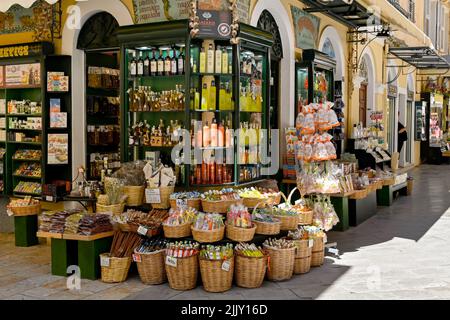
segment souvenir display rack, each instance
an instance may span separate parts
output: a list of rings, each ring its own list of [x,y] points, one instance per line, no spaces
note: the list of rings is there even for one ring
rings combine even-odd
[[[236,45],[224,40],[191,38],[189,31],[189,22],[184,20],[170,22],[121,27],[117,34],[121,47],[122,92],[121,99],[121,128],[122,162],[140,159],[162,159],[164,163],[170,163],[176,167],[178,185],[204,187],[237,184],[262,180],[260,159],[254,164],[247,164],[248,158],[255,155],[254,149],[262,147],[253,145],[246,141],[235,138],[230,134],[231,140],[226,144],[226,129],[246,128],[262,133],[258,129],[265,129],[269,126],[268,106],[270,90],[269,85],[269,70],[271,35],[248,25],[241,24],[239,33],[240,43]],[[194,138],[189,142],[202,142],[199,159],[205,159],[208,155],[212,156],[210,163],[201,160],[197,162],[191,160],[191,164],[172,163],[170,156],[173,147],[180,140],[180,128],[188,130]],[[203,136],[205,128],[209,135],[212,130],[223,136],[215,143],[199,138],[196,131],[201,131]],[[243,160],[235,155],[242,150]],[[211,56],[215,63],[208,65]],[[268,144],[269,139],[261,139]]]
[[[4,159],[5,165],[3,176],[4,187],[5,193],[23,197],[29,195],[37,197],[41,197],[43,185],[57,179],[70,180],[70,149],[65,156],[67,163],[60,167],[57,175],[55,170],[51,170],[47,162],[47,135],[53,133],[70,132],[70,119],[67,119],[67,128],[54,130],[50,128],[50,98],[59,97],[65,109],[61,110],[70,114],[70,92],[47,93],[47,72],[64,72],[66,76],[70,76],[71,65],[70,57],[52,56],[53,44],[45,42],[35,42],[1,47],[4,52],[8,51],[10,57],[0,59],[0,71],[2,76],[0,83],[0,96],[2,107],[0,121],[4,122],[1,126],[1,138],[0,147],[4,147],[6,151]],[[36,157],[29,158],[30,153]]]
[[[431,93],[421,93],[421,101],[426,102],[425,131],[426,140],[421,140],[421,159],[431,164],[441,164],[443,160],[441,149],[444,130],[443,116],[444,108],[444,96],[439,94]]]

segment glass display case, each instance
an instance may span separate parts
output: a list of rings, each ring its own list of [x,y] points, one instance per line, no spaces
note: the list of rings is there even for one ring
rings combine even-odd
[[[254,133],[257,137],[268,124],[268,109],[269,93],[267,84],[269,77],[268,66],[271,35],[249,26],[240,24],[240,43],[233,46],[229,40],[191,38],[187,20],[121,27],[118,36],[122,52],[122,102],[121,129],[122,161],[145,159],[161,159],[163,163],[172,166],[177,176],[177,186],[211,186],[230,185],[262,179],[259,157],[260,144],[258,139],[246,139]],[[179,145],[185,146],[190,143],[189,155],[183,149],[179,158],[172,158],[173,147]]]
[[[336,62],[326,54],[315,50],[310,49],[303,51],[303,58],[301,62],[296,64],[296,100],[297,106],[295,114],[297,115],[301,106],[309,103],[325,101],[335,101],[334,90],[334,71],[336,68]]]

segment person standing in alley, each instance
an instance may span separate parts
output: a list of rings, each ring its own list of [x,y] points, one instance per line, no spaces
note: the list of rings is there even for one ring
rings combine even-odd
[[[398,153],[401,153],[401,151],[405,142],[409,139],[408,138],[407,130],[403,124],[398,121]],[[399,116],[400,118],[400,113]]]

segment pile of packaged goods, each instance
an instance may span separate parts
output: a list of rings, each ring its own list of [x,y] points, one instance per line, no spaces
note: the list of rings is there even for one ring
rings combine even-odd
[[[233,257],[233,245],[231,244],[227,244],[222,246],[206,245],[202,246],[201,250],[200,251],[200,258],[206,259],[207,260],[225,260],[230,258]]]
[[[23,176],[39,178],[41,177],[41,167],[40,163],[23,163],[15,170],[14,175],[19,176]]]
[[[238,193],[236,193],[234,189],[229,188],[225,188],[221,190],[211,190],[206,192],[201,195],[202,199],[209,201],[215,201],[234,200],[239,200],[241,199]]]
[[[199,230],[208,231],[216,230],[221,228],[225,226],[223,221],[224,217],[220,214],[211,214],[199,213],[196,218],[193,225],[195,229]]]
[[[92,235],[105,232],[112,231],[113,227],[110,221],[110,216],[106,214],[100,214],[91,214],[83,216],[79,223],[78,233],[82,235]]]
[[[79,229],[80,222],[82,219],[86,214],[86,212],[81,212],[73,214],[66,218],[65,225],[64,233],[69,234],[77,234]]]
[[[232,205],[229,209],[229,210],[227,214],[227,225],[230,225],[241,228],[252,228],[252,218],[246,207],[242,205]]]
[[[268,198],[268,196],[265,192],[264,194],[259,190],[257,188],[251,187],[252,188],[248,188],[240,189],[238,192],[239,196],[244,199],[246,198],[259,199],[263,200]]]
[[[170,197],[171,200],[189,200],[200,199],[201,195],[201,193],[197,191],[191,191],[187,192],[176,192],[171,194]]]
[[[13,158],[15,160],[28,160],[30,161],[41,160],[42,152],[41,150],[32,150],[24,149],[22,150],[17,150],[14,155]]]
[[[190,224],[195,220],[198,213],[195,209],[188,207],[184,208],[182,208],[170,209],[168,218],[164,221],[165,226],[166,225],[170,225],[174,226],[181,225],[188,223]]]
[[[159,238],[150,239],[147,239],[143,240],[141,244],[135,249],[135,253],[140,253],[144,254],[151,253],[156,251],[165,250],[169,242],[167,240]]]
[[[277,239],[269,238],[271,239],[266,239],[263,244],[265,246],[263,247],[278,249],[286,249],[293,248],[295,247],[295,243],[291,241],[284,239]]]
[[[66,220],[68,217],[72,215],[81,212],[78,210],[67,210],[65,211],[59,211],[54,214],[51,218],[51,222],[49,232],[54,233],[64,233]]]
[[[40,183],[20,181],[16,186],[14,189],[14,192],[17,193],[22,193],[31,194],[40,195],[42,191]]]
[[[175,258],[190,257],[195,255],[198,254],[199,250],[199,243],[190,241],[184,241],[180,242],[176,242],[168,243],[166,247],[166,256],[175,257]]]
[[[264,256],[264,252],[262,248],[258,247],[254,244],[242,243],[240,243],[235,246],[235,252],[240,255],[248,257],[252,257],[256,258]]]
[[[52,222],[52,218],[56,213],[56,211],[45,211],[40,215],[39,216],[39,231],[44,232],[50,232],[50,230]]]

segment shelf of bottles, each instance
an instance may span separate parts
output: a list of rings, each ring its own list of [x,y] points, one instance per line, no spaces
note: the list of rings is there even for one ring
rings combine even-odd
[[[267,127],[266,101],[265,97],[267,88],[267,55],[265,51],[261,51],[245,48],[245,46],[240,46],[239,71],[239,106],[240,108],[239,117],[238,154],[238,161],[239,165],[238,180],[241,183],[257,180],[262,178],[261,170],[263,166],[261,156],[263,149],[263,143],[267,143],[268,139],[263,137],[264,131]]]
[[[110,174],[120,167],[120,97],[119,93],[120,81],[119,58],[117,51],[86,53],[88,80],[86,92],[87,130],[87,151],[88,175],[89,179],[100,180],[103,174]]]

